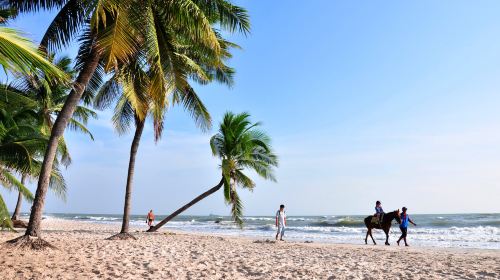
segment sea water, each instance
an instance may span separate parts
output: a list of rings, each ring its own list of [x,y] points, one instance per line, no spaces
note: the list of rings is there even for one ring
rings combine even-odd
[[[411,246],[427,246],[465,248],[500,249],[500,214],[441,214],[409,215],[418,226],[409,225],[408,241]],[[338,243],[363,244],[366,233],[366,228],[363,222],[366,215],[326,215],[322,216],[288,216],[285,239],[295,241],[310,241],[324,243]],[[178,217],[166,225],[167,229],[182,231],[234,236],[242,236],[256,238],[273,239],[275,234],[275,218],[271,216],[249,216],[244,218],[244,226],[242,230],[231,221],[230,217],[214,215],[204,216],[186,216]],[[121,223],[121,215],[75,214],[46,214],[45,217],[50,217],[95,223]],[[145,216],[131,215],[131,222],[132,226],[147,228]],[[396,241],[401,233],[397,223],[393,220],[393,226],[390,232],[390,242],[396,245]],[[381,230],[374,230],[374,237],[379,244],[384,244],[385,236]],[[157,215],[157,222],[165,216]]]

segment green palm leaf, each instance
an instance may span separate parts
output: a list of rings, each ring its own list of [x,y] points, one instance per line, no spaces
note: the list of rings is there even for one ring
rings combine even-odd
[[[29,73],[33,71],[40,70],[50,79],[54,79],[60,81],[66,81],[67,77],[64,73],[44,58],[40,52],[35,48],[29,40],[23,37],[14,29],[4,27],[0,27],[0,64],[6,69],[17,71],[24,73]]]

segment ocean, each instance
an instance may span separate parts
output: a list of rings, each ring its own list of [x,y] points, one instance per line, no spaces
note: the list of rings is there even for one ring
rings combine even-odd
[[[410,225],[408,232],[408,241],[411,246],[427,246],[461,248],[500,249],[500,213],[494,214],[441,214],[409,215],[419,225],[415,227]],[[322,216],[288,216],[285,238],[292,241],[310,241],[322,243],[337,243],[364,244],[366,229],[363,222],[366,215],[326,215]],[[273,239],[275,234],[275,218],[271,216],[249,216],[244,218],[244,228],[240,229],[226,216],[211,215],[207,216],[187,216],[180,216],[166,225],[167,229],[190,232],[206,233],[230,236],[242,236],[263,239]],[[121,223],[121,215],[75,214],[46,214],[45,217],[49,217],[95,223]],[[145,215],[131,215],[131,222],[132,226],[147,228],[145,221]],[[401,233],[395,220],[390,233],[390,241],[392,245],[396,245],[396,241]],[[381,230],[374,230],[374,237],[379,245],[384,245],[385,236]],[[157,215],[157,223],[165,216]]]

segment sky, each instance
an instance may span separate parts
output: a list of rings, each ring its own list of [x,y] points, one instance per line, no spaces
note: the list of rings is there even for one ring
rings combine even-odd
[[[248,36],[232,35],[228,37],[242,46],[243,50],[236,50],[230,63],[237,71],[234,88],[218,85],[196,86],[196,90],[208,108],[214,121],[214,129],[205,133],[198,130],[183,108],[174,108],[167,114],[165,134],[159,143],[154,143],[151,126],[147,126],[139,149],[134,179],[132,213],[144,214],[151,208],[158,214],[168,214],[219,182],[218,160],[212,157],[208,141],[226,111],[251,113],[253,121],[263,121],[262,128],[273,138],[273,146],[280,159],[276,183],[261,180],[251,173],[258,185],[252,193],[241,189],[246,215],[273,215],[280,204],[285,204],[288,215],[372,214],[375,200],[381,200],[386,211],[407,206],[410,213],[433,213],[500,212],[500,37],[500,1],[347,1],[313,0],[304,2],[237,0],[251,15],[252,31]],[[48,213],[122,213],[129,152],[132,133],[120,137],[113,131],[110,111],[105,111],[88,124],[96,139],[92,141],[84,135],[67,132],[66,137],[74,163],[64,172],[69,188],[66,202],[49,193],[45,209]],[[12,24],[37,42],[53,17],[54,11],[22,16]],[[216,193],[184,213],[196,215],[229,215],[229,209],[224,203],[222,193]],[[13,209],[17,195],[1,190],[9,207]],[[77,44],[61,53],[74,56]]]

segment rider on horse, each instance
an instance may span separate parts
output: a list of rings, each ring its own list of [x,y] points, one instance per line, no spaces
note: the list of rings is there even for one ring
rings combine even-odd
[[[384,211],[383,209],[380,201],[376,201],[375,212],[374,217],[377,217],[377,220],[379,224],[380,224],[382,217],[383,213],[384,215]]]

